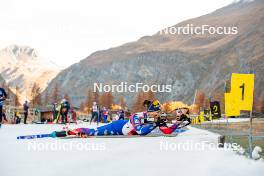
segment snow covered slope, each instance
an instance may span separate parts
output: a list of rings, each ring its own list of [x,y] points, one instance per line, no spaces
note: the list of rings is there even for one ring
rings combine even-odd
[[[51,62],[47,61],[39,56],[35,49],[27,46],[12,45],[0,50],[0,73],[7,83],[14,89],[18,85],[21,95],[21,102],[25,99],[30,99],[30,93],[32,86],[34,82],[38,83],[42,90],[45,89],[49,81],[54,78],[61,69],[57,66]]]
[[[54,130],[61,130],[63,126],[57,125],[4,125],[0,130],[0,142],[1,140],[0,151],[1,160],[0,162],[1,174],[5,176],[25,176],[30,175],[47,176],[54,175],[73,176],[77,175],[98,176],[107,176],[112,175],[116,176],[149,175],[153,176],[158,175],[202,176],[222,176],[231,175],[242,176],[255,175],[253,176],[263,175],[264,171],[264,162],[249,160],[244,157],[236,154],[230,150],[217,150],[213,146],[209,151],[209,145],[216,144],[218,135],[212,133],[207,131],[192,128],[176,137],[149,137],[127,138],[99,138],[77,139],[58,139],[48,138],[32,140],[17,140],[16,137],[22,135],[44,133],[48,133]],[[188,149],[181,147],[176,150],[175,146],[179,146],[186,143],[194,145],[204,142],[205,148],[201,150],[197,148]],[[33,149],[29,144],[34,144],[39,147],[39,151]],[[64,151],[62,146],[66,146]],[[87,126],[85,123],[81,126]]]

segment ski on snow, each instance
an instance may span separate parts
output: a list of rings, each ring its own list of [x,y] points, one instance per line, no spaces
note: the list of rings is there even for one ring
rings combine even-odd
[[[175,132],[171,134],[153,133],[151,133],[147,135],[111,135],[93,136],[89,136],[86,138],[128,138],[149,137],[175,137],[180,133],[187,131],[188,130],[182,129],[177,129],[179,130],[175,130]],[[52,134],[42,134],[32,135],[18,136],[17,139],[30,139],[43,138],[54,137]],[[69,135],[71,136],[61,137],[55,137],[56,138],[64,139],[81,138],[81,137],[73,135]]]
[[[51,134],[38,134],[36,135],[32,135],[18,136],[17,139],[28,139],[43,138],[52,137]]]

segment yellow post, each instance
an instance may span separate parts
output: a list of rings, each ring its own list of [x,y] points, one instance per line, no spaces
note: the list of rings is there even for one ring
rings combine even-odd
[[[209,114],[209,120],[212,121],[212,114],[210,109]]]
[[[200,117],[199,115],[200,123],[203,123],[205,121],[204,116],[204,111],[200,111]]]

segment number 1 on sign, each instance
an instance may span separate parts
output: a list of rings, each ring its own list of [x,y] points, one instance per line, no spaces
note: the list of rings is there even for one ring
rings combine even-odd
[[[245,83],[243,83],[240,87],[242,90],[242,102],[244,100],[244,96],[245,88]]]

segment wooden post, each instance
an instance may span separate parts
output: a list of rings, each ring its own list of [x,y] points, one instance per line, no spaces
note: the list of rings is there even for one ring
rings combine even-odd
[[[253,120],[252,115],[252,111],[250,111],[250,124],[249,135],[248,139],[249,137],[248,141],[249,139],[249,155],[252,160],[252,153],[253,149],[252,144],[252,124]]]

